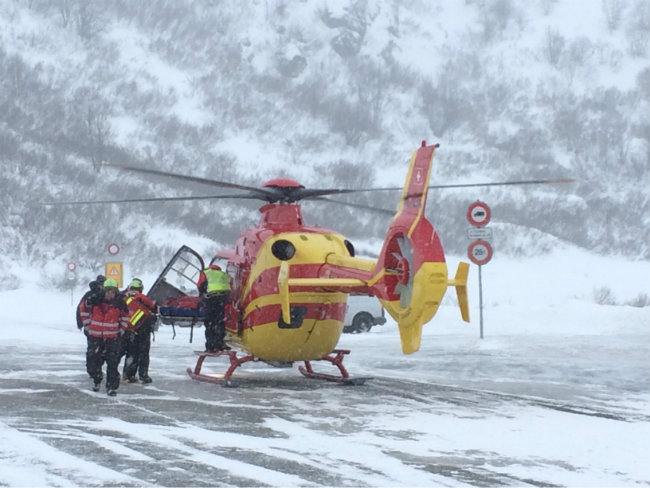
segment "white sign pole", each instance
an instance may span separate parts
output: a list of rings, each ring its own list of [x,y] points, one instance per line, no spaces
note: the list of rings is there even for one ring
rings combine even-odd
[[[478,265],[479,292],[479,299],[480,321],[480,338],[482,339],[484,338],[483,327],[483,309],[482,286],[482,265]]]
[[[74,292],[74,288],[76,280],[76,274],[75,276],[76,268],[76,264],[72,261],[68,263],[66,267],[68,272],[67,277],[70,284],[71,296],[71,305],[74,305],[74,298],[73,296]]]

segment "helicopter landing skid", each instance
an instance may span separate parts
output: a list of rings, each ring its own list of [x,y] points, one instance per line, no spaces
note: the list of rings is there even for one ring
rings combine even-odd
[[[190,377],[195,380],[219,384],[226,386],[234,386],[230,379],[236,368],[247,362],[256,360],[255,356],[249,355],[239,358],[237,356],[237,352],[232,350],[223,350],[214,352],[202,351],[194,351],[199,356],[195,368],[187,368],[187,372]],[[224,375],[214,375],[202,374],[201,370],[203,363],[207,357],[212,357],[227,356],[229,357],[230,362],[230,366]]]
[[[329,361],[335,366],[339,368],[341,376],[322,373],[315,373],[312,367],[311,361],[307,360],[304,361],[305,366],[299,366],[297,370],[306,377],[314,379],[319,379],[349,385],[363,385],[368,378],[366,377],[359,377],[351,378],[342,363],[345,355],[349,354],[350,350],[339,350],[335,349],[332,353],[322,357],[321,360]],[[334,356],[331,354],[336,353]]]

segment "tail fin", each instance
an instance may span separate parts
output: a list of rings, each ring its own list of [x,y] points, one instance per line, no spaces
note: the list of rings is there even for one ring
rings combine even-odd
[[[467,281],[469,270],[469,264],[465,262],[459,262],[454,280],[450,280],[448,284],[455,286],[456,290],[459,307],[461,311],[462,319],[466,322],[470,322],[469,313],[467,286]]]
[[[420,348],[422,326],[430,320],[436,313],[448,286],[447,268],[441,243],[433,226],[425,217],[425,207],[434,152],[437,145],[429,146],[423,141],[422,146],[413,153],[401,199],[395,216],[388,230],[381,253],[377,262],[374,281],[371,285],[373,291],[388,312],[398,322],[403,353],[411,354]],[[466,289],[463,287],[465,304],[467,300]]]

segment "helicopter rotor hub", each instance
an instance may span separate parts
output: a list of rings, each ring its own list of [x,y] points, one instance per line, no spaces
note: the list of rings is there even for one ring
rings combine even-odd
[[[405,257],[401,257],[398,261],[396,267],[398,282],[406,286],[409,282],[410,276],[410,266],[408,261]]]

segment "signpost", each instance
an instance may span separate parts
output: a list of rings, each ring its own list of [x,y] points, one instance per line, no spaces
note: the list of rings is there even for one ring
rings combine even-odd
[[[480,266],[485,264],[490,261],[493,253],[491,245],[487,241],[481,240],[474,240],[468,248],[468,255],[471,261]]]
[[[105,265],[105,277],[114,279],[117,283],[118,287],[121,288],[123,283],[123,268],[121,262],[107,262]]]
[[[476,201],[469,206],[467,213],[467,217],[472,226],[478,227],[482,227],[488,224],[491,218],[491,212],[489,208],[485,203],[480,201]]]
[[[110,278],[115,279],[117,283],[119,288],[121,288],[123,283],[123,269],[122,262],[107,262],[105,265],[105,274],[106,278]],[[107,248],[108,253],[112,256],[118,255],[120,248],[116,243],[110,243]]]
[[[479,286],[480,329],[480,338],[484,339],[483,328],[482,277],[482,266],[490,261],[492,257],[493,251],[492,247],[489,241],[492,239],[492,229],[485,227],[489,222],[491,218],[491,212],[489,206],[483,202],[477,201],[469,206],[467,213],[467,219],[473,227],[467,230],[467,234],[468,238],[473,240],[468,247],[468,256],[470,260],[478,266]]]
[[[69,261],[66,267],[68,273],[67,274],[67,278],[70,284],[71,290],[71,305],[75,304],[74,303],[73,301],[74,287],[76,279],[76,265],[73,261]]]
[[[472,227],[467,230],[467,237],[472,240],[492,240],[492,229],[485,227]]]

